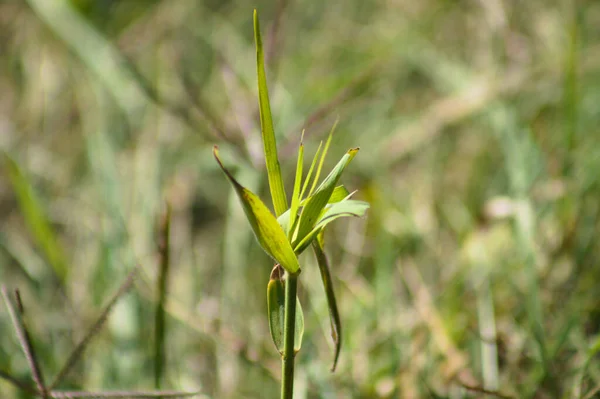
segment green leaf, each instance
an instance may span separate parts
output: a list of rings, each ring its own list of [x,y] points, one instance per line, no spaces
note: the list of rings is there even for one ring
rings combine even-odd
[[[289,210],[289,230],[283,230],[288,232],[288,237],[291,241],[293,230],[296,220],[300,202],[300,189],[302,177],[303,161],[304,150],[303,141],[304,132],[303,131],[300,144],[298,154],[295,179],[294,186],[291,203],[291,206]]]
[[[261,126],[266,165],[270,190],[276,216],[282,215],[288,208],[287,201],[278,159],[276,142],[271,112],[265,70],[263,49],[259,23],[258,14],[254,9],[254,30],[256,46],[259,102]]]
[[[339,202],[345,199],[351,195],[347,189],[342,185],[336,187],[335,188],[328,202],[328,204]],[[300,203],[300,206],[305,206],[308,201],[311,197],[309,197],[305,199]]]
[[[322,168],[325,159],[330,146],[334,131],[337,125],[337,119],[330,132],[320,159],[318,167],[310,190],[308,196],[311,196],[318,182]]]
[[[217,145],[213,150],[213,154],[219,165],[233,186],[241,202],[247,218],[258,241],[262,248],[289,273],[295,274],[299,272],[300,268],[298,260],[284,232],[276,219],[259,197],[238,183],[228,170],[224,167],[219,157]]]
[[[25,220],[26,224],[36,243],[39,247],[61,283],[65,283],[68,275],[68,268],[62,247],[44,209],[44,205],[35,192],[33,186],[25,173],[23,173],[17,162],[5,153],[5,163],[12,186],[15,192],[18,204]]]
[[[294,247],[295,252],[299,254],[307,247],[318,233],[328,224],[341,217],[363,217],[370,206],[367,202],[354,200],[346,200],[332,204],[328,207],[319,219],[312,230],[296,245]]]
[[[345,199],[351,195],[347,189],[342,185],[336,187],[335,188],[328,202],[330,204],[339,202]]]
[[[314,156],[312,161],[304,183],[302,189],[300,196],[300,198],[303,198],[307,188],[310,182],[312,174],[317,163],[319,159],[319,155],[322,147],[322,141],[321,141]]]
[[[327,204],[342,173],[345,168],[355,156],[359,149],[355,148],[348,151],[342,158],[330,173],[320,185],[304,207],[302,211],[298,225],[298,230],[294,237],[293,246],[296,247],[313,228],[322,211]]]
[[[313,250],[315,254],[319,268],[324,288],[326,294],[331,326],[331,337],[335,346],[333,364],[330,371],[335,371],[341,348],[342,335],[341,322],[338,310],[335,294],[333,288],[331,275],[328,261],[323,249],[322,242],[319,240],[314,240],[312,244]]]
[[[331,196],[327,206],[342,201],[346,199],[351,195],[346,188],[342,185],[335,188]],[[291,209],[289,209],[277,218],[280,225],[285,232],[288,232],[288,238],[294,230],[294,225],[291,225],[290,220]],[[300,207],[305,206],[308,200],[313,197],[308,197],[302,201],[299,205]],[[297,224],[298,219],[296,219],[295,222]]]
[[[285,310],[285,283],[283,279],[283,270],[280,265],[275,265],[272,271],[269,283],[267,289],[267,299],[269,327],[272,339],[279,353],[283,356],[284,346]],[[296,315],[294,337],[294,352],[300,351],[304,329],[304,319],[301,304],[296,296]]]

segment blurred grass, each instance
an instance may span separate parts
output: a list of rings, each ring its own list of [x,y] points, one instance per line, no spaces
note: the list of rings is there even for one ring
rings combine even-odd
[[[298,398],[482,397],[474,388],[492,389],[513,397],[586,398],[600,385],[600,366],[597,353],[600,315],[597,231],[600,227],[600,128],[600,3],[590,0],[507,2],[496,1],[281,2],[235,3],[231,1],[145,0],[101,1],[31,0],[0,2],[0,149],[18,163],[20,181],[5,163],[0,176],[0,282],[20,287],[45,373],[54,375],[97,311],[134,264],[141,264],[143,277],[116,308],[107,325],[60,389],[150,389],[153,385],[153,326],[159,258],[155,230],[165,200],[172,204],[171,265],[166,312],[167,328],[163,388],[200,389],[210,398],[258,398],[278,395],[279,363],[267,330],[265,290],[272,264],[253,241],[242,212],[209,152],[218,143],[224,158],[249,167],[235,171],[237,179],[267,197],[260,138],[252,36],[252,8],[260,9],[269,67],[267,74],[285,181],[293,181],[296,148],[303,126],[307,153],[313,153],[338,116],[339,124],[330,151],[334,159],[355,144],[362,149],[345,180],[373,205],[368,218],[360,223],[339,222],[326,238],[345,336],[337,372],[329,374],[331,355],[325,293],[300,285],[306,328],[296,385]],[[29,374],[4,310],[0,314],[0,369],[24,378]],[[319,277],[317,264],[307,255],[300,282]],[[7,397],[26,398],[0,379],[0,391]],[[35,218],[26,210],[35,202]]]

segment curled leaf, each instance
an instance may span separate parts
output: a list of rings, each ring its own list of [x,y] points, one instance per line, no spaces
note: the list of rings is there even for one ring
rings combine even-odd
[[[234,188],[241,202],[247,218],[259,243],[264,250],[289,273],[295,274],[299,272],[300,268],[298,260],[289,242],[285,233],[274,216],[269,210],[259,197],[241,185],[237,181],[223,165],[219,157],[217,145],[213,150],[214,157]]]
[[[283,269],[280,265],[276,265],[272,270],[267,289],[267,298],[269,327],[272,339],[279,353],[283,356],[284,350],[285,309],[285,283],[283,277]],[[304,329],[304,319],[301,304],[296,296],[296,315],[294,337],[294,352],[300,351]]]

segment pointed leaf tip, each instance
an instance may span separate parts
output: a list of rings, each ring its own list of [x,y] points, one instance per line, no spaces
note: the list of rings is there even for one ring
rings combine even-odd
[[[300,268],[298,260],[285,233],[274,216],[258,196],[240,184],[233,176],[223,165],[219,157],[217,146],[213,147],[213,153],[219,165],[234,188],[243,208],[247,218],[257,239],[263,250],[282,266],[288,272],[294,274],[299,272]]]

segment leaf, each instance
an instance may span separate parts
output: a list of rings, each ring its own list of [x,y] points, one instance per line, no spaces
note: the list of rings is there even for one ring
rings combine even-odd
[[[335,188],[328,202],[328,204],[339,202],[345,199],[352,194],[342,185],[339,186],[335,187]],[[311,197],[309,197],[305,199],[300,203],[300,206],[305,206],[308,201]]]
[[[65,283],[68,275],[68,268],[63,249],[51,224],[44,208],[44,204],[37,195],[31,182],[15,160],[5,154],[5,163],[11,183],[16,195],[17,201],[29,230],[37,244],[43,253],[47,261],[53,269],[55,274],[62,283]]]
[[[284,350],[285,309],[285,283],[283,279],[283,270],[280,265],[275,265],[272,271],[267,290],[268,317],[269,323],[269,327],[272,339],[279,353],[283,356]],[[302,308],[298,298],[296,296],[296,314],[294,338],[294,351],[297,352],[300,350],[304,329],[304,320]]]
[[[337,119],[336,121],[332,128],[330,132],[320,159],[318,167],[310,190],[308,196],[311,196],[318,182],[324,161],[328,152],[335,128],[337,125]]]
[[[324,289],[326,294],[331,326],[331,336],[335,347],[333,363],[331,371],[335,371],[341,348],[342,336],[341,322],[338,310],[335,294],[333,288],[331,275],[328,261],[323,249],[321,240],[314,240],[312,244],[313,250],[315,254],[319,268]]]
[[[217,145],[213,150],[213,154],[219,165],[233,186],[241,202],[247,218],[258,241],[262,248],[289,273],[295,274],[299,272],[300,268],[298,260],[284,232],[276,219],[259,197],[238,183],[230,173],[223,165],[219,157]]]
[[[272,199],[276,216],[282,215],[288,208],[287,201],[279,164],[276,142],[271,112],[265,70],[263,49],[259,23],[258,14],[254,9],[254,30],[256,46],[257,64],[257,71],[260,115],[263,145],[269,184]]]
[[[320,152],[322,147],[322,141],[321,141],[313,158],[313,160],[310,167],[304,182],[300,196],[300,198],[303,198],[310,181],[314,168],[316,165],[318,161]]]
[[[342,185],[335,187],[331,196],[328,202],[328,204],[336,203],[341,201],[345,199],[351,195],[347,189]]]
[[[298,225],[298,230],[293,242],[295,248],[313,228],[322,211],[327,204],[334,190],[336,184],[345,168],[355,156],[359,149],[355,148],[348,151],[342,158],[330,173],[320,185],[304,207],[302,211]]]
[[[291,240],[292,235],[296,220],[300,202],[300,189],[302,177],[303,161],[304,148],[303,141],[304,131],[302,135],[298,153],[296,172],[295,180],[291,203],[291,206],[289,210],[289,229],[284,229],[288,234],[288,238]]]
[[[363,217],[370,206],[367,202],[354,200],[347,200],[331,204],[323,214],[315,225],[311,232],[306,235],[303,240],[294,247],[295,252],[298,254],[304,251],[304,250],[311,242],[318,233],[328,224],[341,217]]]
[[[343,185],[336,187],[333,192],[326,208],[330,205],[341,201],[348,198],[352,195]],[[291,208],[277,218],[278,221],[283,230],[288,233],[289,238],[290,233],[295,230],[294,226],[290,226],[290,220]],[[309,197],[302,201],[298,206],[304,206],[308,201],[311,197]],[[297,224],[298,219],[294,222]]]

